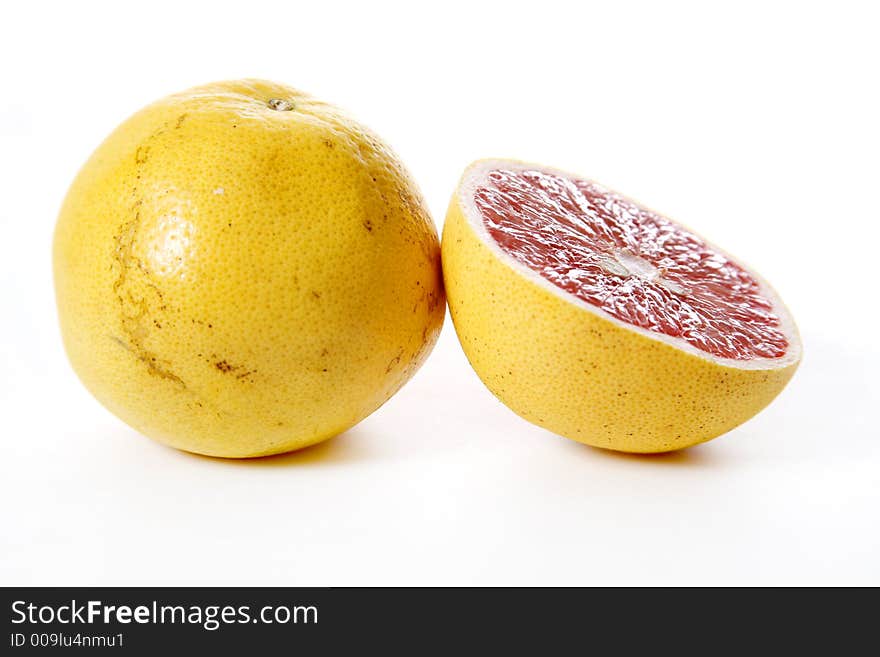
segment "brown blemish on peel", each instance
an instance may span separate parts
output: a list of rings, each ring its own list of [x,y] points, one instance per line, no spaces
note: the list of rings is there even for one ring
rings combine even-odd
[[[217,370],[225,374],[234,374],[235,378],[239,380],[245,379],[251,375],[256,373],[256,370],[248,370],[244,367],[240,365],[235,365],[230,363],[225,359],[214,361],[213,365]]]
[[[401,348],[397,355],[393,358],[391,360],[386,367],[386,374],[391,372],[394,367],[400,363],[402,358],[404,354],[404,350],[405,349]]]
[[[157,318],[151,316],[156,310],[163,311],[167,308],[160,288],[151,278],[151,271],[133,252],[141,224],[143,200],[139,186],[144,167],[149,160],[151,147],[149,143],[165,131],[168,124],[164,124],[140,146],[135,150],[135,181],[131,189],[131,218],[122,224],[114,240],[113,261],[118,270],[112,289],[119,305],[121,326],[124,337],[112,336],[113,340],[132,354],[146,367],[149,374],[175,383],[186,389],[186,383],[171,370],[171,364],[146,347],[145,342],[152,328],[161,329],[161,324]]]
[[[135,162],[138,167],[146,163],[149,157],[150,147],[145,145],[140,145],[137,149],[135,153]],[[140,174],[140,171],[137,172]]]

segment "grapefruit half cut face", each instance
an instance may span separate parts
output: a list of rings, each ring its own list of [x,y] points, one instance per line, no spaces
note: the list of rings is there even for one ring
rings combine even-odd
[[[713,362],[742,369],[774,369],[789,366],[800,359],[801,348],[794,322],[777,294],[755,273],[689,229],[598,184],[553,169],[505,161],[486,161],[472,167],[462,185],[460,197],[472,228],[499,257],[532,281],[580,306],[622,326]]]

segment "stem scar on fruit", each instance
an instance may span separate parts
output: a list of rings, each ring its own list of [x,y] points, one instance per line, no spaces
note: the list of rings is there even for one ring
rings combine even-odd
[[[276,98],[271,98],[267,103],[268,107],[273,110],[280,111],[292,111],[294,108],[294,104],[288,100]]]

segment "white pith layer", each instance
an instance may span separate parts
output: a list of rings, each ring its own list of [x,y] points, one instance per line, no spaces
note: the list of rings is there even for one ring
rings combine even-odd
[[[621,320],[601,309],[558,287],[539,273],[526,266],[505,251],[490,235],[475,201],[475,191],[488,183],[488,173],[500,169],[515,171],[532,170],[576,180],[589,180],[583,177],[549,167],[512,160],[496,160],[480,160],[467,169],[458,190],[458,200],[471,227],[487,247],[505,264],[537,285],[569,302],[614,324],[716,364],[739,369],[768,370],[781,369],[800,360],[802,349],[799,335],[791,315],[778,295],[768,283],[754,271],[707,240],[701,237],[707,245],[744,269],[758,282],[761,292],[772,304],[774,314],[780,318],[779,330],[786,336],[789,344],[785,355],[777,358],[753,358],[745,360],[718,357],[694,346],[684,339],[655,332]]]

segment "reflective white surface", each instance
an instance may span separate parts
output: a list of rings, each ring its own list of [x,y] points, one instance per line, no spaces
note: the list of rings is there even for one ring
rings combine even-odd
[[[655,6],[649,3],[574,5],[549,0],[538,7],[449,2],[421,10],[381,2],[303,7],[215,2],[208,8],[159,2],[135,15],[110,2],[100,11],[68,3],[16,5],[0,26],[0,60],[6,62],[0,98],[0,301],[0,584],[210,584],[880,584],[880,358],[875,260],[880,236],[877,196],[880,100],[875,71],[880,52],[869,7],[841,2],[825,12],[800,5],[752,3],[722,12],[701,3]],[[765,412],[727,436],[683,453],[653,457],[616,456],[555,437],[519,419],[493,398],[466,363],[448,319],[437,348],[421,372],[389,403],[351,432],[303,453],[252,462],[227,462],[181,454],[140,437],[101,408],[79,384],[63,356],[52,299],[50,240],[57,208],[79,165],[116,123],[152,99],[210,80],[255,75],[290,83],[346,107],[390,142],[420,182],[439,225],[460,172],[473,158],[515,157],[581,172],[662,210],[735,254],[773,282],[797,319],[804,342],[804,362],[790,385]]]

